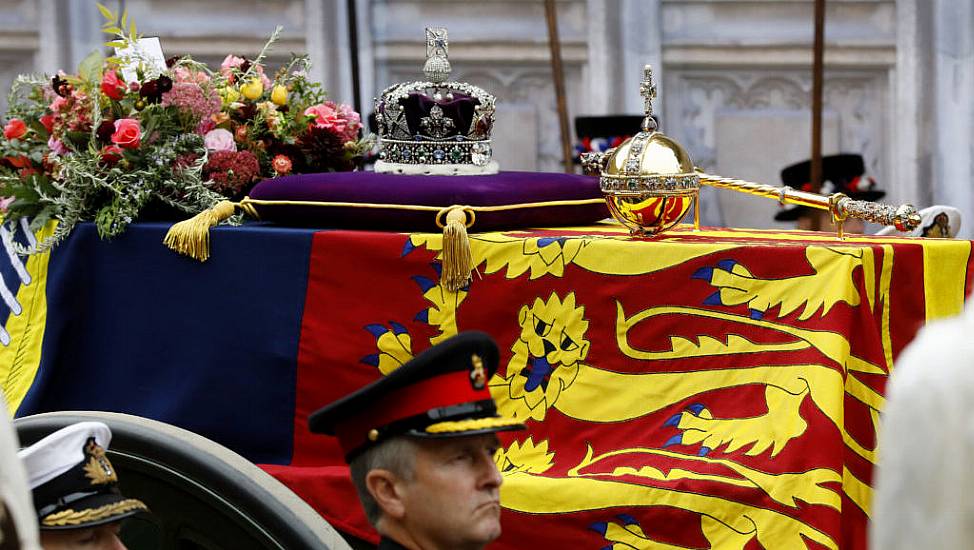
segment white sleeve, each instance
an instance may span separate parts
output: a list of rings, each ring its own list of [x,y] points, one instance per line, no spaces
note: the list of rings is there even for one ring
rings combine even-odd
[[[5,512],[11,516],[20,539],[20,548],[24,550],[40,550],[37,520],[23,466],[16,454],[19,446],[13,426],[7,414],[7,406],[2,392],[0,392],[0,459],[0,498]]]
[[[974,548],[974,423],[974,414],[970,408],[974,402],[974,344],[971,336],[974,329],[974,308],[957,318],[932,324],[924,328],[898,359],[887,389],[887,401],[879,435],[878,462],[874,478],[875,495],[870,528],[870,548],[888,550],[926,548]]]

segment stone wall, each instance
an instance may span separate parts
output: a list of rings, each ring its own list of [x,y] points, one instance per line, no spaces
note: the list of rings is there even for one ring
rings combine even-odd
[[[683,143],[698,166],[723,174],[778,184],[781,167],[809,157],[812,22],[813,0],[557,0],[570,116],[641,112],[638,84],[643,63],[653,64],[659,83],[658,112],[663,130]],[[889,201],[949,202],[974,213],[974,195],[968,190],[974,171],[974,113],[970,100],[974,87],[971,29],[974,25],[971,0],[829,0],[827,12],[823,152],[862,152],[869,171],[888,192]],[[376,89],[419,75],[424,53],[424,26],[448,26],[454,77],[483,86],[498,96],[497,157],[505,169],[560,170],[559,132],[549,61],[543,3],[539,0],[356,0],[363,102],[367,111]],[[228,52],[253,56],[278,23],[286,28],[270,62],[283,60],[289,51],[310,53],[316,64],[312,76],[322,80],[335,100],[352,102],[347,17],[345,0],[105,0],[112,8],[124,3],[146,34],[160,36],[166,54],[187,54],[216,65]],[[16,73],[71,68],[101,41],[94,2],[63,0],[0,0],[0,85],[7,86]],[[771,228],[776,204],[719,190],[704,194],[705,223]]]

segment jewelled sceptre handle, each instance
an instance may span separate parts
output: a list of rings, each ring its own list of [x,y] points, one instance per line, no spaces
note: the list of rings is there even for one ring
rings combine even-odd
[[[774,199],[781,203],[810,207],[829,211],[837,224],[839,236],[843,236],[842,222],[849,217],[860,219],[882,225],[891,225],[900,231],[910,231],[920,224],[919,214],[912,205],[906,204],[895,206],[853,199],[841,193],[836,193],[829,196],[796,190],[788,186],[778,187],[732,178],[728,178],[699,172],[700,183],[714,187],[729,189],[753,195]]]
[[[910,231],[918,226],[920,218],[916,208],[908,204],[898,206],[855,200],[841,194],[834,195],[839,196],[836,201],[838,211],[848,216],[883,225],[891,225],[900,231]]]
[[[893,226],[900,231],[909,231],[916,228],[920,222],[920,217],[914,205],[904,204],[896,206],[853,199],[842,193],[836,193],[829,196],[792,189],[788,186],[779,187],[733,178],[719,176],[698,171],[700,183],[712,187],[728,189],[752,195],[773,199],[782,204],[789,204],[814,208],[829,211],[836,222],[839,236],[843,236],[842,222],[850,217],[886,226]],[[599,174],[613,149],[603,152],[586,153],[582,155],[582,165],[586,173]]]

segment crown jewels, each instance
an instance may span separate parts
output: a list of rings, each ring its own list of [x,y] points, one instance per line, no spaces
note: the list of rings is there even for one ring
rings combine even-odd
[[[375,166],[376,172],[392,172],[414,174],[482,174],[497,173],[497,163],[491,160],[492,152],[490,136],[494,120],[495,97],[482,89],[468,83],[448,81],[451,68],[448,58],[448,37],[446,28],[426,28],[426,61],[422,71],[428,80],[400,83],[386,88],[374,103],[379,135],[379,159]]]
[[[680,222],[698,195],[700,182],[689,155],[681,145],[661,132],[653,116],[653,101],[657,94],[651,67],[647,65],[644,69],[639,93],[644,97],[645,116],[641,125],[641,131],[595,161],[595,166],[601,165],[600,185],[611,214],[634,234],[652,235],[666,230]],[[585,165],[592,166],[592,158],[582,160]]]

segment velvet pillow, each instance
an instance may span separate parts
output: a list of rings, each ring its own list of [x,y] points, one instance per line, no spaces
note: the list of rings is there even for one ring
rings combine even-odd
[[[458,291],[469,282],[474,267],[467,233],[534,227],[586,225],[608,217],[608,211],[596,177],[560,173],[504,172],[494,174],[461,176],[405,175],[369,172],[340,172],[296,175],[266,180],[255,186],[247,197],[236,203],[224,201],[190,219],[173,225],[163,241],[176,252],[204,261],[209,257],[209,228],[241,210],[260,219],[284,225],[414,232],[443,231],[441,281],[447,290]]]
[[[338,172],[295,175],[266,180],[256,185],[242,203],[252,207],[260,219],[286,225],[402,231],[438,231],[444,223],[445,208],[452,206],[467,206],[469,231],[477,232],[532,227],[568,226],[590,224],[609,216],[599,188],[598,178],[572,174],[524,172],[503,172],[489,175],[449,176],[378,174],[371,172]]]

